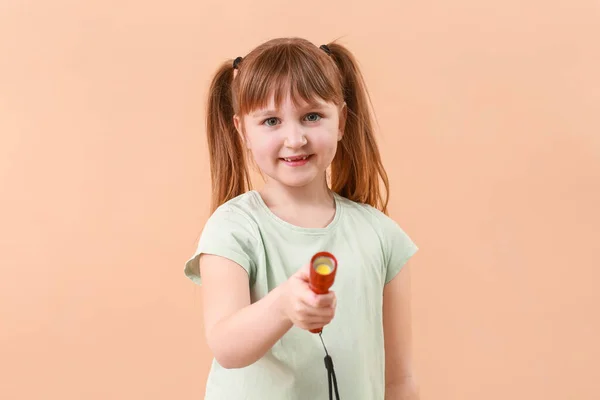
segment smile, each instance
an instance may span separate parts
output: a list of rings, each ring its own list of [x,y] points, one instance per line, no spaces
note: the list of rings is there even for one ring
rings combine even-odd
[[[310,156],[308,155],[304,155],[306,156],[298,156],[292,157],[282,158],[284,161],[291,162],[305,160]]]
[[[280,158],[287,166],[294,167],[300,167],[306,165],[312,157],[312,155],[298,155],[300,156],[296,156]]]

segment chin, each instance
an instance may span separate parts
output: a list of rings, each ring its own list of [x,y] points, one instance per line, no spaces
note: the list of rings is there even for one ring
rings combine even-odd
[[[313,178],[281,178],[276,180],[281,184],[289,187],[298,188],[304,187],[309,185],[313,183],[315,179]]]
[[[268,174],[270,178],[276,181],[280,184],[288,187],[295,188],[299,188],[311,185],[316,180],[319,175],[312,173],[305,174]]]

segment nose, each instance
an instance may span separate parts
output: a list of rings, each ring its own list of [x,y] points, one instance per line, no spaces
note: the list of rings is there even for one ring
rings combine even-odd
[[[302,127],[295,124],[290,126],[286,131],[285,143],[284,143],[286,147],[291,148],[300,148],[308,143],[304,132],[303,127]]]

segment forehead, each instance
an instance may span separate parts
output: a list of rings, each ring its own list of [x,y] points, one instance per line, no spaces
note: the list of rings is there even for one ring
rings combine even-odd
[[[275,93],[271,93],[261,104],[257,104],[249,113],[251,115],[255,115],[267,111],[279,111],[288,110],[303,111],[314,108],[322,108],[335,107],[335,103],[326,101],[316,96],[308,99],[305,99],[299,96],[293,96],[291,92],[289,91],[277,100]]]

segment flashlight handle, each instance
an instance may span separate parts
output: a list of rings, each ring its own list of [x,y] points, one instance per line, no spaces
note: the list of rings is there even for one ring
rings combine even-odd
[[[329,293],[329,290],[320,290],[317,288],[316,288],[309,284],[309,286],[314,293],[319,294],[325,294]],[[313,333],[318,334],[322,332],[322,326],[321,328],[311,329],[310,332]]]
[[[333,284],[337,271],[337,261],[333,254],[326,252],[319,252],[312,257],[311,262],[311,267],[309,281],[309,286],[312,291],[317,294],[321,295],[329,293],[329,288]],[[314,262],[320,257],[325,257],[333,261],[333,271],[327,275],[323,275],[317,274],[314,268]],[[322,328],[311,329],[310,332],[315,333],[322,333]]]
[[[327,289],[321,288],[317,286],[312,284],[312,282],[309,282],[309,286],[312,291],[316,294],[322,295],[324,294],[328,294],[329,292],[329,290]]]

